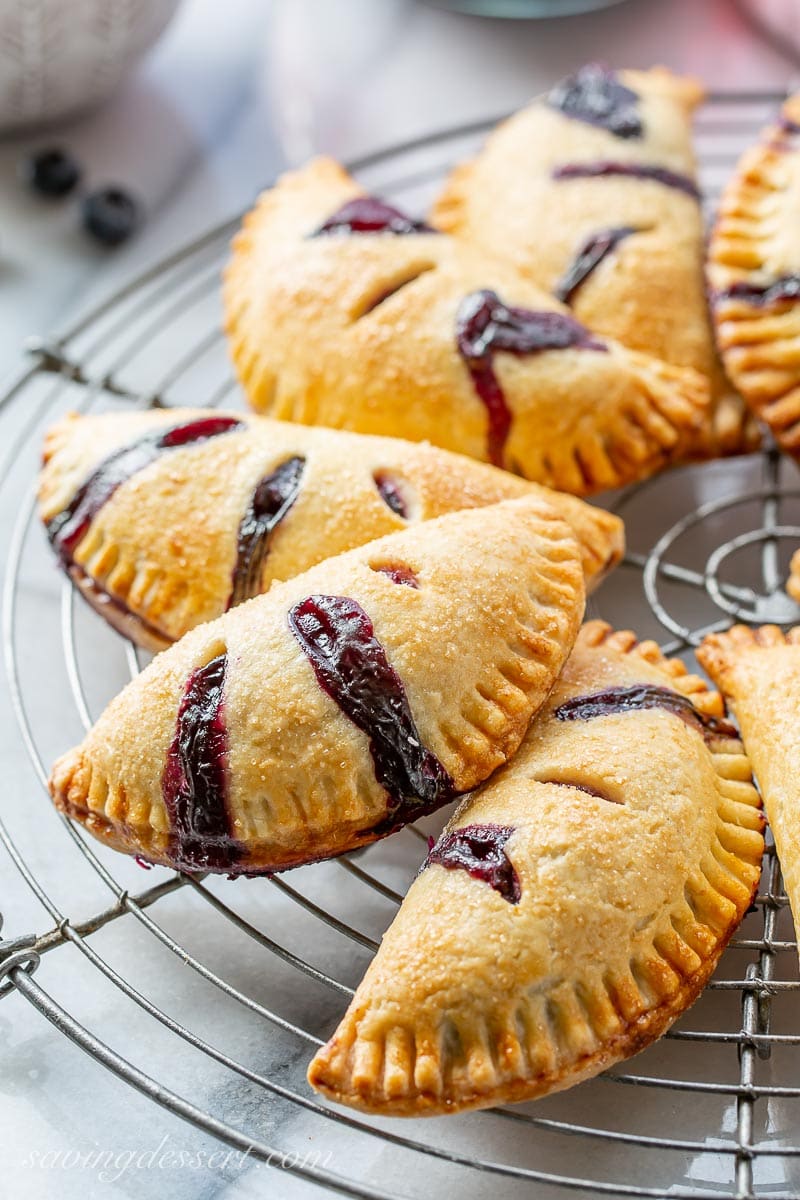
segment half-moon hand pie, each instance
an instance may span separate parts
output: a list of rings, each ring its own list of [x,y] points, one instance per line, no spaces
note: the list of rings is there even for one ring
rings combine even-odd
[[[433,208],[433,225],[512,263],[531,280],[564,302],[582,324],[627,346],[676,365],[692,367],[711,381],[714,404],[691,446],[691,457],[705,457],[755,448],[758,428],[724,376],[716,354],[704,280],[704,228],[691,134],[691,117],[703,94],[698,82],[663,69],[615,71],[590,63],[496,128],[475,158],[455,168]]]
[[[800,455],[800,223],[797,216],[800,203],[800,93],[787,101],[777,122],[764,131],[759,143],[745,151],[723,195],[709,245],[708,271],[718,342],[727,372],[756,415],[768,425],[782,449],[796,456]]]
[[[506,261],[412,221],[363,192],[334,162],[318,159],[265,192],[235,239],[224,287],[226,322],[234,364],[252,406],[261,413],[284,419],[425,441],[487,461],[564,491],[586,494],[649,475],[688,444],[705,418],[709,402],[708,382],[698,372],[635,352],[595,332]]]
[[[723,720],[721,697],[655,647],[594,621],[585,626],[558,682],[514,759],[464,803],[431,849],[337,1030],[309,1066],[310,1084],[333,1100],[382,1115],[435,1115],[541,1096],[573,1085],[641,1049],[665,1031],[696,998],[749,905],[758,882],[763,846],[761,808],[736,731]]]
[[[451,511],[482,506],[523,495],[540,495],[565,518],[579,543],[588,587],[594,586],[622,555],[624,530],[620,519],[569,495],[552,491],[487,465],[428,445],[289,424],[244,414],[172,409],[62,419],[47,435],[40,487],[40,511],[58,560],[87,599],[113,626],[148,648],[160,649],[201,623],[338,553]]]
[[[774,839],[795,923],[800,925],[800,796],[797,789],[800,776],[800,735],[798,731],[798,712],[800,708],[800,626],[783,634],[775,625],[753,629],[739,625],[726,632],[707,636],[697,653],[698,659],[721,690],[737,718],[747,752],[757,779]]]
[[[537,496],[438,517],[330,559],[192,631],[161,654],[112,702],[79,746],[55,763],[49,785],[56,805],[110,847],[184,870],[265,873],[339,854],[383,836],[476,786],[515,752],[533,716],[548,695],[576,637],[583,610],[584,582],[579,550],[567,524]]]

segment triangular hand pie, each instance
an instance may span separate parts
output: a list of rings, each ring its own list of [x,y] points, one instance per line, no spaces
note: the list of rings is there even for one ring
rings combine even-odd
[[[715,405],[691,447],[692,454],[734,453],[756,445],[757,429],[725,378],[717,359],[705,292],[703,223],[691,136],[691,113],[703,96],[699,84],[663,69],[615,72],[591,63],[552,89],[550,93],[498,126],[476,158],[456,168],[433,208],[434,225],[509,261],[540,286],[566,303],[580,322],[633,348],[675,365],[694,368],[711,380]]]
[[[580,548],[589,587],[621,558],[624,531],[620,519],[566,494],[556,493],[485,464],[426,445],[295,425],[242,414],[173,409],[65,418],[48,432],[40,488],[40,511],[59,559],[87,599],[118,629],[146,647],[159,650],[191,628],[268,589],[274,581],[293,577],[326,558],[444,513],[538,493],[570,524]]]
[[[333,161],[317,159],[263,195],[236,238],[224,286],[226,324],[235,366],[253,408],[275,417],[433,443],[508,468],[532,480],[582,495],[651,474],[688,441],[704,418],[709,400],[707,380],[691,369],[675,367],[599,337],[509,263],[409,220],[396,210],[368,196]]]
[[[747,761],[733,729],[720,719],[722,700],[655,647],[594,621],[584,627],[561,677],[514,759],[461,807],[431,850],[332,1039],[318,1052],[309,1069],[309,1082],[334,1100],[381,1114],[421,1116],[532,1098],[575,1084],[642,1048],[666,1030],[697,996],[750,903],[760,874],[763,820]]]
[[[326,857],[368,843],[474,787],[513,754],[567,658],[582,616],[584,584],[578,548],[568,527],[547,503],[529,497],[438,518],[331,559],[191,632],[160,655],[110,705],[81,745],[56,762],[49,786],[58,807],[114,848],[185,869],[245,873],[268,872]]]
[[[697,654],[698,659],[720,688],[736,715],[747,752],[757,779],[774,838],[795,923],[800,928],[800,736],[798,730],[798,712],[800,708],[800,627],[790,630],[785,636],[775,625],[752,629],[745,626],[735,626],[727,632],[707,636]]]
[[[798,206],[800,202],[800,93],[786,101],[779,120],[763,132],[760,143],[746,151],[721,199],[718,218],[710,240],[708,270],[719,345],[727,372],[755,413],[767,423],[783,449],[800,457],[800,239],[798,235]]]

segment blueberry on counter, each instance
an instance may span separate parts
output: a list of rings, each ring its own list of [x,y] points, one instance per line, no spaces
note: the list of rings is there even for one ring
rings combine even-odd
[[[23,161],[21,169],[22,176],[32,189],[40,195],[54,198],[66,196],[76,187],[81,177],[81,168],[74,158],[66,151],[57,147],[51,147],[35,153]]]
[[[139,203],[120,187],[110,186],[88,193],[82,203],[82,221],[84,229],[96,240],[108,246],[118,245],[125,241],[135,230],[141,220],[141,209]]]

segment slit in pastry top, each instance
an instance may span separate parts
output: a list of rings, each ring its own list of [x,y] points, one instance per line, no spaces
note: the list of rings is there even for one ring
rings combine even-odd
[[[69,564],[76,548],[88,530],[93,519],[121,485],[151,464],[165,452],[207,440],[213,437],[242,428],[242,422],[232,416],[210,416],[166,429],[159,428],[145,434],[107,456],[80,487],[66,508],[47,523],[47,531],[51,544],[64,563]]]
[[[408,519],[409,513],[408,505],[401,480],[392,472],[384,470],[375,472],[373,478],[377,489],[382,499],[389,509],[404,520]]]
[[[755,307],[764,308],[783,303],[796,303],[800,298],[800,274],[788,274],[762,283],[745,280],[740,280],[717,292],[715,298],[719,300],[728,299],[741,300]]]
[[[224,694],[228,655],[221,653],[189,675],[181,700],[174,734],[168,750],[162,781],[162,793],[170,824],[170,855],[175,863],[187,870],[222,869],[232,866],[245,855],[245,850],[234,837],[227,807],[227,734],[224,712]]]
[[[552,350],[573,348],[604,352],[606,346],[573,318],[557,311],[543,310],[537,311],[505,305],[494,291],[486,289],[469,294],[460,304],[456,319],[456,337],[458,349],[470,372],[476,392],[487,411],[488,423],[488,457],[493,465],[502,467],[504,463],[504,448],[511,430],[512,415],[494,367],[494,352],[505,351],[519,356]]]
[[[563,721],[588,719],[651,708],[660,708],[673,714],[690,726],[700,731],[705,739],[720,737],[737,737],[736,730],[728,721],[700,712],[687,697],[669,688],[656,685],[638,684],[630,686],[618,686],[586,695],[574,696],[557,707],[554,711],[555,718]]]
[[[435,809],[457,796],[455,784],[440,760],[422,744],[401,677],[389,661],[385,648],[376,637],[371,619],[356,601],[346,596],[310,595],[294,605],[287,616],[290,628],[313,670],[320,688],[330,696],[347,718],[368,736],[376,779],[390,797],[387,816],[379,828],[384,834],[413,818]]]
[[[423,221],[412,219],[395,207],[375,197],[365,195],[356,197],[348,201],[322,223],[311,236],[316,237],[334,234],[357,234],[386,233],[396,235],[421,234],[432,234],[437,232]]]
[[[415,572],[403,563],[386,563],[372,568],[384,575],[396,584],[409,587],[415,590],[419,590],[419,581]]]
[[[467,872],[471,877],[484,882],[510,904],[518,904],[521,897],[521,886],[519,877],[505,849],[506,844],[515,831],[513,827],[489,823],[485,824],[473,824],[444,832],[430,850],[422,866],[421,871],[433,864],[437,864],[449,870],[459,869]]]
[[[598,63],[589,63],[556,85],[547,96],[547,104],[570,118],[600,127],[622,139],[635,139],[643,137],[644,128],[638,109],[639,97],[635,91],[621,83],[617,73]]]
[[[232,588],[228,609],[261,593],[262,572],[271,537],[294,503],[300,490],[305,464],[304,457],[293,456],[282,463],[271,473],[263,478],[256,487],[238,529],[237,540],[237,557],[232,579]]]
[[[658,183],[666,187],[683,192],[691,198],[699,201],[702,197],[696,182],[687,175],[656,164],[608,160],[590,161],[591,162],[566,163],[556,166],[552,171],[552,178],[557,181],[613,177],[642,179]]]
[[[571,263],[554,288],[554,296],[565,304],[570,304],[579,289],[600,264],[624,239],[640,231],[634,226],[621,226],[614,228],[604,229],[591,234],[581,243]]]

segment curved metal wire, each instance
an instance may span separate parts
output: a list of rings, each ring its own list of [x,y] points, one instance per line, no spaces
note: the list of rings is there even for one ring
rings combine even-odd
[[[26,863],[5,823],[0,822],[0,840],[55,925],[28,946],[0,956],[0,994],[10,984],[63,1033],[128,1084],[204,1131],[267,1162],[282,1153],[213,1111],[206,1111],[111,1049],[105,1040],[80,1023],[30,975],[39,957],[68,944],[164,1030],[229,1073],[347,1136],[377,1139],[398,1152],[512,1181],[600,1195],[692,1198],[712,1195],[748,1198],[759,1194],[754,1168],[759,1158],[800,1158],[800,1145],[784,1145],[755,1136],[755,1105],[800,1098],[800,1087],[759,1076],[757,1063],[800,1043],[800,1032],[771,1032],[772,998],[800,988],[796,979],[775,978],[777,960],[796,953],[796,942],[778,936],[777,917],[786,904],[774,853],[768,857],[764,889],[753,903],[762,923],[757,936],[741,935],[729,955],[748,956],[745,971],[733,967],[709,984],[709,993],[741,995],[740,1028],[675,1028],[662,1045],[671,1048],[660,1072],[614,1070],[593,1085],[598,1089],[636,1086],[653,1097],[666,1126],[664,1136],[592,1123],[575,1120],[505,1107],[464,1120],[481,1121],[482,1137],[493,1128],[526,1130],[517,1153],[530,1153],[532,1138],[567,1137],[588,1174],[563,1173],[465,1151],[463,1139],[448,1143],[447,1128],[426,1139],[335,1109],[280,1077],[237,1060],[154,1002],[135,982],[136,961],[118,970],[91,945],[92,934],[126,916],[192,969],[192,974],[259,1021],[261,1037],[271,1030],[305,1050],[321,1042],[321,1035],[235,985],[175,938],[153,914],[165,897],[180,891],[246,939],[250,950],[283,969],[343,1007],[353,988],[302,953],[292,938],[294,923],[324,929],[334,942],[365,959],[379,947],[376,937],[352,923],[351,912],[378,907],[387,919],[403,897],[381,877],[379,847],[332,865],[342,887],[342,908],[322,905],[304,873],[261,882],[266,900],[278,900],[289,912],[275,937],[236,909],[237,892],[198,877],[175,875],[132,895],[78,828],[51,813],[49,801],[40,796],[49,820],[60,821],[69,842],[112,894],[111,906],[86,921],[71,922]],[[172,392],[199,358],[220,349],[220,334],[199,313],[214,288],[235,221],[226,223],[130,284],[109,303],[99,306],[59,337],[33,350],[37,360],[0,399],[0,416],[23,401],[45,374],[52,380],[30,406],[0,462],[0,500],[16,462],[48,415],[61,404],[66,383],[78,390],[77,408],[88,411],[99,403],[170,404]],[[800,538],[800,527],[781,518],[781,504],[800,498],[800,492],[781,486],[776,456],[764,454],[763,485],[738,495],[711,499],[679,518],[648,553],[628,553],[625,569],[641,578],[643,603],[671,638],[663,648],[675,654],[696,645],[703,630],[688,627],[670,609],[663,586],[686,589],[708,600],[707,628],[724,627],[733,618],[752,617],[781,602],[778,544],[781,538]],[[36,549],[33,493],[18,506],[9,545],[3,594],[3,647],[10,694],[25,750],[40,784],[46,785],[46,768],[29,699],[33,681],[25,677],[25,636],[19,621],[23,566]],[[361,160],[354,169],[378,174],[380,190],[394,194],[436,181],[464,139],[484,133],[490,121],[431,135]],[[92,722],[74,594],[67,585],[60,592],[60,629],[67,696],[84,728]],[[761,505],[760,523],[716,545],[703,568],[680,561],[681,539],[702,522],[747,503]],[[677,1095],[729,1098],[736,1106],[735,1134],[712,1128],[702,1137],[669,1136],[669,1121]],[[592,1149],[603,1144],[654,1158],[654,1177],[666,1169],[657,1156],[665,1154],[676,1163],[664,1188],[589,1173]],[[682,1077],[680,1045],[736,1050],[730,1079]],[[139,384],[139,362],[153,339],[181,321],[181,346],[156,378]],[[686,1185],[684,1159],[713,1154],[731,1164],[730,1189]],[[329,1171],[298,1166],[293,1173],[347,1195],[397,1200],[400,1195]],[[744,585],[719,578],[728,557],[757,542],[762,545],[762,578]],[[705,123],[706,131],[740,129],[753,98],[716,97]],[[213,407],[227,399],[233,386],[227,376],[192,402]],[[412,827],[403,842],[411,868],[418,863],[426,834]],[[627,490],[616,507],[628,510],[647,502],[651,483]],[[131,677],[142,667],[142,655],[122,640],[118,646]],[[710,166],[726,165],[726,151],[708,155]],[[414,159],[436,151],[434,163]],[[785,597],[792,620],[800,617]],[[792,1193],[768,1192],[776,1200]]]

